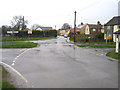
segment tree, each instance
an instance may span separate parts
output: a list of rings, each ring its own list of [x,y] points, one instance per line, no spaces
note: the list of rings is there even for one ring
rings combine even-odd
[[[64,23],[62,27],[62,29],[63,29],[67,30],[71,28],[69,24],[68,23]]]
[[[38,24],[33,24],[31,27],[32,30],[35,30],[39,27],[41,26]]]
[[[96,37],[97,39],[101,39],[104,40],[104,33],[99,33]]]
[[[15,30],[22,30],[26,29],[28,22],[27,20],[24,20],[24,15],[23,17],[21,16],[14,16],[12,20],[11,21],[12,28]]]
[[[3,25],[2,28],[2,33],[4,36],[8,33],[6,32],[11,30],[11,27],[6,25]]]

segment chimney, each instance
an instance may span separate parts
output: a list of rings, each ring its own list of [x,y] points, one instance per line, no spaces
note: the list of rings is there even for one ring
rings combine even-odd
[[[82,25],[84,25],[82,21],[81,24]]]
[[[100,20],[99,22],[98,20],[97,25],[101,25]]]

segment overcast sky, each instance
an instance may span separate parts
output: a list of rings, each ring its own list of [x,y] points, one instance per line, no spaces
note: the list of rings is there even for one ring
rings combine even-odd
[[[29,23],[28,27],[29,27],[33,24],[38,24],[42,26],[50,26],[54,28],[56,24],[57,29],[62,27],[61,26],[65,23],[69,23],[73,28],[74,24],[74,12],[76,9],[77,13],[77,25],[81,23],[81,22],[86,23],[90,23],[94,24],[97,23],[98,20],[103,24],[110,20],[113,17],[118,15],[118,3],[120,0],[1,0],[0,11],[0,26],[5,25],[10,25],[10,20],[12,20],[13,16],[17,16],[21,15],[26,17],[24,18],[27,19]]]

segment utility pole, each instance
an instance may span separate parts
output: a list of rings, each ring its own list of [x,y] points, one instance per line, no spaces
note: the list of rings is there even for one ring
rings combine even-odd
[[[75,10],[74,14],[75,12],[74,24],[74,42],[76,42],[75,36],[76,32],[76,14],[77,12]]]
[[[24,15],[23,17],[23,21],[22,30],[24,30]]]

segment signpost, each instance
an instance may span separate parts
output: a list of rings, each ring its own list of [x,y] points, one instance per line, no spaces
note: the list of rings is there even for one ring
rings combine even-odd
[[[10,34],[14,33],[18,33],[18,31],[7,31],[7,33],[12,33]]]
[[[31,37],[29,35],[32,34],[32,29],[31,31],[28,27],[28,38]]]
[[[32,30],[28,29],[28,34],[32,34]]]
[[[17,31],[11,30],[13,31],[7,31],[7,33],[12,34],[12,41],[13,43],[14,33],[20,33]]]

